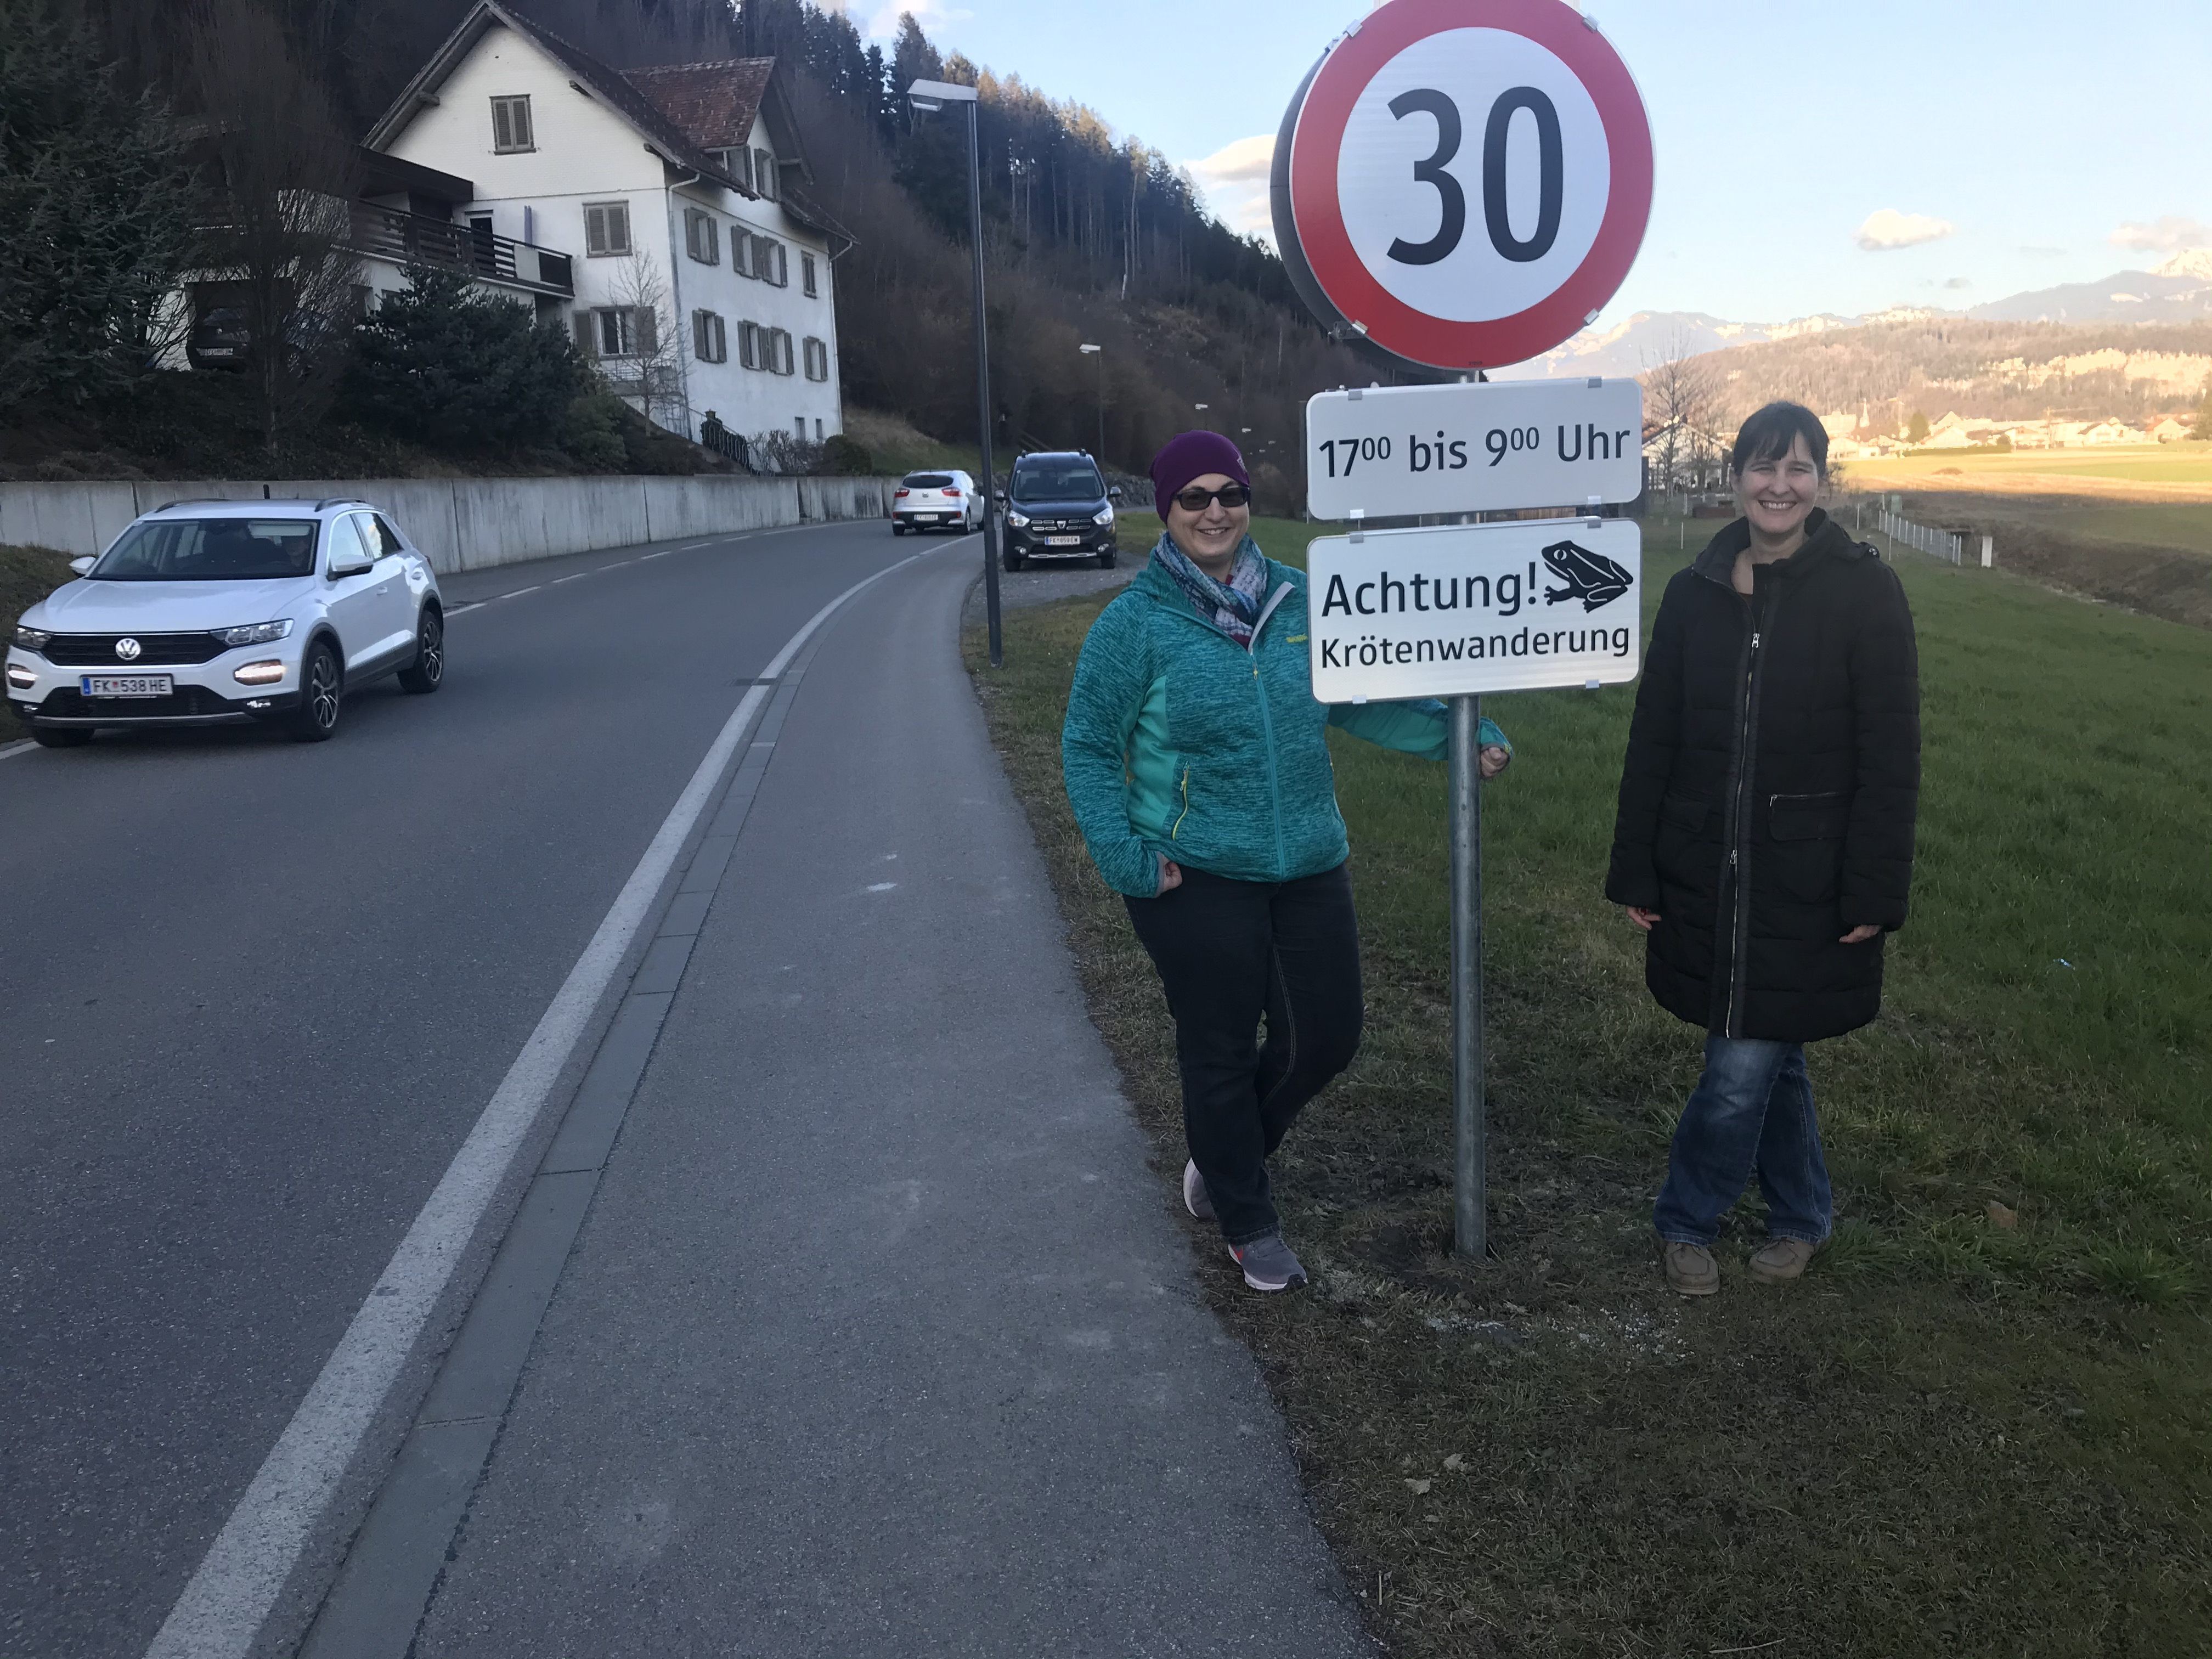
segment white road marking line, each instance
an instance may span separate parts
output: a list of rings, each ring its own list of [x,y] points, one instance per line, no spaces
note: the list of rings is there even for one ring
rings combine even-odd
[[[564,582],[574,580],[594,573],[587,570],[574,573],[554,579],[548,585],[558,585]]]
[[[445,613],[447,619],[482,607],[485,601],[466,603],[447,609]]]
[[[679,550],[671,549],[666,549],[641,556],[641,560],[647,560],[664,556],[672,552]]]
[[[711,545],[709,542],[703,541],[688,544],[674,550],[692,550]]]
[[[25,739],[11,744],[0,746],[0,759],[3,759],[14,755],[25,752],[37,746],[33,740]]]
[[[755,684],[730,716],[348,1328],[147,1650],[147,1659],[240,1659],[248,1650],[451,1279],[452,1274],[549,1099],[553,1085],[628,951],[693,827],[712,799],[742,736],[773,689]],[[829,602],[793,635],[758,678],[776,680],[804,645],[845,603],[877,581],[926,556],[916,553],[857,583]]]
[[[502,599],[523,595],[538,590],[544,584],[534,584],[521,589],[514,590],[507,592],[492,596],[492,599]]]

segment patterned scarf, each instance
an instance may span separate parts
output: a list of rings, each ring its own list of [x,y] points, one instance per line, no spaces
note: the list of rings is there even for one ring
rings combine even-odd
[[[1265,597],[1267,579],[1265,561],[1250,536],[1244,537],[1237,550],[1227,585],[1216,581],[1196,566],[1164,532],[1152,556],[1191,602],[1199,614],[1248,647]]]

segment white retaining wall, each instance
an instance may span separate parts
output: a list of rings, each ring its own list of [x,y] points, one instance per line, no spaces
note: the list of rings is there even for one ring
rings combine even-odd
[[[704,475],[691,477],[596,476],[564,477],[214,482],[0,483],[0,543],[45,546],[76,556],[101,553],[138,514],[173,501],[200,496],[229,500],[342,497],[363,500],[389,512],[441,573],[464,571],[562,554],[805,522],[884,517],[896,481],[873,477],[770,477]]]

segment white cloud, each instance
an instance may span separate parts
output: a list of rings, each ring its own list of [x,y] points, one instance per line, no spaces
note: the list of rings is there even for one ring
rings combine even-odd
[[[1267,181],[1269,177],[1276,135],[1268,133],[1237,139],[1205,159],[1189,164],[1193,173],[1206,183]]]
[[[862,31],[869,39],[888,43],[897,35],[901,13],[912,12],[926,31],[933,32],[946,24],[973,20],[973,11],[952,7],[942,0],[881,0]],[[836,9],[848,10],[847,5],[841,0]]]
[[[2115,230],[2110,240],[2114,246],[2127,249],[2171,252],[2197,247],[2212,246],[2212,224],[2182,216],[2167,215],[2149,224],[2126,222]]]
[[[1239,234],[1256,235],[1273,245],[1273,223],[1269,194],[1271,169],[1275,135],[1267,133],[1237,139],[1203,159],[1186,164],[1184,170],[1199,189],[1207,206],[1223,223]]]
[[[1904,213],[1887,208],[1872,212],[1854,234],[1858,246],[1865,251],[1892,251],[1940,240],[1953,234],[1956,228],[1952,222],[1925,215]]]

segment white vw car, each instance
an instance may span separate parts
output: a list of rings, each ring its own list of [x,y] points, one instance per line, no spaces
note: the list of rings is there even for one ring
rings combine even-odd
[[[305,741],[332,736],[344,695],[390,673],[410,693],[437,690],[444,666],[443,604],[428,559],[396,529],[388,515],[358,500],[177,501],[137,518],[101,556],[72,561],[80,576],[31,608],[15,628],[3,668],[7,698],[40,744],[55,748],[87,743],[98,728],[278,721]]]

